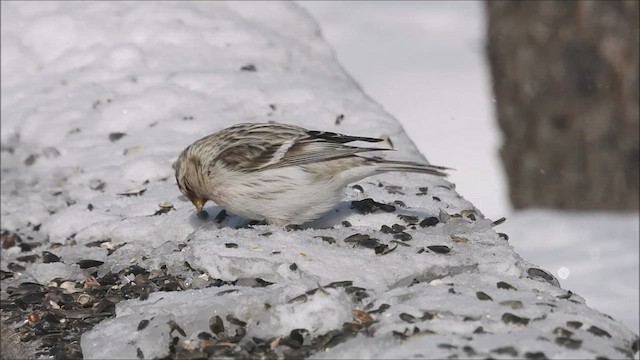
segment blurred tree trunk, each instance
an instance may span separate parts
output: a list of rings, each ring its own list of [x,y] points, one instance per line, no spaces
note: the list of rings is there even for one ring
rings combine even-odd
[[[639,210],[639,130],[639,1],[626,1],[487,1],[486,6],[488,17],[488,50],[498,119],[505,141],[501,154],[508,177],[511,200],[515,208],[540,207],[575,209]]]

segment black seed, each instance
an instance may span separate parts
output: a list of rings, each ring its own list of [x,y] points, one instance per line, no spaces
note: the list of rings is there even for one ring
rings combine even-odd
[[[196,214],[196,215],[199,219],[204,220],[208,218],[209,216],[208,212],[204,210],[201,211]]]
[[[387,234],[394,233],[394,232],[391,227],[390,227],[387,225],[382,225],[380,231],[383,233]]]
[[[358,201],[351,201],[351,208],[354,209],[361,214],[366,214],[376,212],[377,210],[381,210],[385,212],[392,212],[397,209],[392,205],[385,204],[377,202],[370,198],[368,198]]]
[[[566,324],[569,327],[574,329],[578,329],[582,327],[582,322],[576,321],[567,321]]]
[[[352,226],[350,222],[348,221],[342,221],[342,226],[346,227],[350,227]]]
[[[298,265],[296,263],[292,263],[289,267],[291,271],[295,271],[298,270]]]
[[[432,199],[435,201],[440,202],[441,200],[440,198],[436,196],[432,196]]]
[[[406,228],[407,227],[397,224],[393,224],[391,227],[394,233],[399,233],[403,232]]]
[[[492,223],[492,226],[496,226],[501,224],[505,222],[506,220],[506,218],[505,217],[501,217],[501,218],[497,220]]]
[[[239,246],[238,244],[234,243],[225,243],[225,247],[228,248],[238,248]]]
[[[518,351],[512,346],[504,346],[506,347],[502,347],[491,350],[491,352],[502,355],[508,355],[514,358],[518,356]]]
[[[202,331],[204,332],[201,332],[197,335],[198,339],[203,340],[208,340],[212,339],[212,335],[210,333],[206,332]]]
[[[370,237],[369,235],[357,233],[357,234],[352,235],[344,239],[344,242],[349,243],[358,243],[362,241],[370,239]]]
[[[144,359],[144,355],[141,349],[138,347],[136,351],[136,354],[137,358],[142,359]]]
[[[601,337],[605,336],[603,337],[611,338],[611,335],[606,331],[595,326],[592,326],[586,331],[590,332],[595,335]]]
[[[247,323],[237,318],[230,314],[229,313],[226,317],[226,320],[233,325],[241,327],[246,327]]]
[[[516,288],[508,283],[501,281],[496,284],[499,289],[513,290],[517,290]]]
[[[42,254],[43,263],[51,263],[60,262],[60,258],[56,255],[52,253],[47,251],[43,251]]]
[[[216,315],[216,316],[211,317],[209,321],[209,328],[212,332],[214,334],[219,334],[224,332],[224,326],[223,321],[220,317],[220,316]]]
[[[504,233],[498,233],[498,236],[506,241],[510,240],[509,239],[508,235]]]
[[[34,164],[38,157],[38,155],[36,154],[31,154],[24,160],[24,164],[27,166],[30,166]]]
[[[257,70],[256,66],[253,64],[246,64],[240,68],[240,71],[251,72],[256,72]]]
[[[428,187],[420,187],[418,188],[419,192],[424,194],[428,192]]]
[[[341,123],[344,119],[344,114],[338,114],[340,115],[336,116],[335,123],[335,125],[340,125]]]
[[[520,317],[510,313],[504,313],[501,318],[504,323],[509,324],[514,324],[524,326],[528,325],[530,319],[522,317]]]
[[[405,215],[398,215],[399,218],[405,222],[411,225],[413,224],[417,224],[419,221],[418,217],[417,216]]]
[[[87,208],[90,212],[91,211],[95,208],[94,207],[90,202],[87,206]]]
[[[420,248],[419,250],[418,248],[417,254],[420,254],[426,251],[425,248]]]
[[[479,300],[487,301],[492,301],[493,299],[487,294],[481,291],[477,291],[479,292],[476,292],[476,295]]]
[[[422,221],[418,224],[422,227],[427,227],[434,226],[439,223],[439,221],[437,217],[427,217]]]
[[[272,232],[266,232],[261,234],[260,235],[260,236],[264,236],[266,237],[272,235]]]
[[[77,262],[81,269],[86,269],[88,268],[101,266],[105,262],[97,260],[92,260],[88,259],[86,260],[81,260]]]
[[[451,344],[441,343],[442,344],[438,344],[437,347],[443,349],[448,350],[452,350],[457,349],[457,346]]]
[[[567,338],[569,337],[557,337],[556,340],[556,344],[566,347],[568,349],[579,349],[582,345],[582,340]]]
[[[412,236],[409,234],[405,232],[401,232],[403,233],[396,234],[392,237],[394,237],[394,239],[398,239],[404,241],[408,241],[412,239]]]
[[[390,308],[391,307],[389,304],[383,303],[377,308],[379,309],[369,311],[368,313],[371,314],[380,314],[384,312]]]
[[[427,246],[428,249],[432,251],[437,253],[444,254],[449,253],[451,250],[452,249],[447,246],[443,245],[434,245],[430,246]]]
[[[399,316],[401,320],[402,320],[408,323],[414,323],[416,322],[416,318],[413,316],[407,313],[401,313]]]
[[[314,236],[314,238],[319,238],[323,239],[321,240],[330,244],[332,244],[336,243],[336,241],[333,237],[327,236]]]
[[[126,136],[126,133],[118,132],[114,132],[109,134],[109,140],[112,142],[114,142],[120,139],[125,136]]]
[[[474,330],[473,333],[476,334],[481,334],[486,333],[483,328],[484,327],[480,326]]]
[[[220,223],[225,220],[228,216],[228,215],[225,209],[223,209],[216,215],[215,220],[218,223]]]
[[[145,319],[144,319],[140,321],[137,327],[137,330],[140,331],[146,328],[150,322],[149,320]]]
[[[526,352],[524,355],[526,359],[547,359],[546,355],[542,352]]]

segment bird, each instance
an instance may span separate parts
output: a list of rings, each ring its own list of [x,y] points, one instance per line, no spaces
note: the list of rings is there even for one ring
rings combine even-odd
[[[294,125],[275,123],[240,123],[201,138],[185,148],[174,164],[176,181],[180,191],[192,202],[198,213],[202,212],[205,203],[210,200],[233,214],[274,225],[300,225],[320,218],[340,202],[343,189],[349,184],[373,175],[389,172],[415,172],[445,177],[450,168],[408,161],[385,160],[380,158],[360,156],[361,153],[383,151],[393,149],[353,146],[352,142],[378,143],[385,139],[360,136],[353,136],[327,131],[310,130]]]

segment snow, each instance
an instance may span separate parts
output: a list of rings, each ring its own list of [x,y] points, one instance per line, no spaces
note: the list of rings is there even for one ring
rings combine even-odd
[[[224,320],[226,337],[246,329],[245,345],[252,337],[268,338],[288,335],[294,329],[305,329],[314,339],[337,330],[344,341],[313,357],[486,357],[509,343],[520,353],[542,351],[549,357],[626,357],[636,335],[621,323],[585,306],[585,300],[529,272],[533,265],[521,258],[472,204],[459,195],[448,180],[415,174],[385,174],[357,182],[362,189],[346,188],[342,203],[326,216],[297,231],[274,226],[246,226],[247,221],[236,216],[216,219],[222,208],[207,204],[208,219],[198,219],[190,202],[177,190],[171,165],[184,147],[205,135],[235,123],[277,121],[311,128],[368,136],[389,136],[396,150],[389,157],[418,161],[425,160],[396,120],[362,92],[336,61],[313,20],[293,3],[179,2],[139,3],[3,2],[2,7],[2,220],[1,227],[44,243],[27,254],[52,251],[62,262],[29,264],[19,281],[79,280],[93,274],[99,278],[136,264],[154,274],[167,273],[181,280],[182,291],[154,291],[147,296],[116,303],[116,317],[103,321],[82,335],[81,345],[84,358],[165,357],[175,336],[184,350],[199,346],[198,334],[210,330],[215,315]],[[569,348],[551,340],[567,321],[580,321],[585,325],[574,332],[581,345]],[[353,209],[352,202],[370,199],[396,208],[366,213]],[[368,328],[353,335],[341,329],[365,317]],[[2,270],[20,254],[12,249],[2,252]],[[121,276],[118,288],[144,281],[130,274]],[[597,337],[586,329],[594,324],[612,337]],[[80,269],[81,260],[103,261],[93,269]],[[441,220],[428,228],[417,224],[430,216]],[[395,225],[404,227],[400,234],[380,230]],[[163,215],[159,204],[168,202],[174,207]],[[500,282],[508,283],[518,290],[501,289]],[[141,320],[150,322],[139,330]]]

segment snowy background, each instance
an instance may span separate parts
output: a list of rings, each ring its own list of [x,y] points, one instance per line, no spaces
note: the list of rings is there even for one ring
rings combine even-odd
[[[391,155],[418,161],[423,157],[396,120],[362,92],[336,61],[313,21],[290,3],[153,2],[2,2],[2,229],[2,288],[13,300],[49,299],[41,310],[50,315],[15,324],[26,335],[39,326],[60,337],[59,325],[72,332],[63,350],[81,351],[87,358],[150,357],[167,355],[173,335],[179,334],[179,351],[192,352],[206,347],[202,332],[209,331],[235,355],[274,351],[315,351],[331,348],[323,357],[516,356],[539,351],[553,357],[629,356],[630,343],[637,337],[617,321],[586,307],[579,291],[573,296],[517,252],[496,231],[507,232],[513,238],[535,237],[528,243],[539,248],[539,234],[529,228],[549,228],[549,213],[514,217],[495,230],[462,196],[465,162],[454,157],[477,147],[470,142],[479,132],[467,136],[440,126],[438,112],[425,111],[424,125],[439,138],[444,154],[422,150],[430,162],[459,168],[452,183],[460,183],[456,191],[448,180],[424,176],[389,174],[366,179],[345,191],[344,202],[310,229],[295,232],[268,226],[246,227],[237,216],[215,218],[222,210],[213,204],[206,207],[210,219],[200,219],[174,183],[171,164],[186,145],[208,133],[241,121],[277,121],[365,136],[389,136],[398,151]],[[493,201],[472,200],[492,220],[505,214],[489,209]],[[624,294],[608,287],[613,280],[602,275],[600,293]],[[7,287],[7,283],[36,282],[18,291]],[[98,324],[79,338],[77,327],[84,328],[90,320]],[[624,226],[606,220],[626,238],[629,221]],[[443,27],[458,15],[435,16]],[[605,227],[601,233],[583,232],[581,236],[611,237]],[[559,226],[559,231],[580,241],[575,232]],[[444,111],[442,118],[472,117]],[[14,320],[28,315],[13,307]],[[388,11],[400,23],[404,15]],[[471,151],[470,158],[483,159],[479,152]],[[604,249],[590,256],[606,256]],[[452,44],[445,33],[442,44]],[[576,227],[586,220],[578,216]],[[407,130],[414,137],[420,130]]]
[[[301,5],[319,22],[325,38],[346,70],[361,86],[365,92],[379,103],[400,122],[419,149],[431,162],[456,168],[451,177],[458,191],[491,218],[506,216],[508,220],[501,230],[509,234],[511,243],[522,256],[555,273],[564,287],[582,294],[590,305],[623,321],[638,333],[640,328],[639,251],[639,213],[611,213],[567,212],[536,210],[513,212],[509,203],[506,179],[498,153],[502,136],[495,120],[489,70],[484,48],[486,20],[482,1],[393,1],[358,1],[348,2],[302,1]],[[456,147],[452,146],[451,138],[456,138]]]

